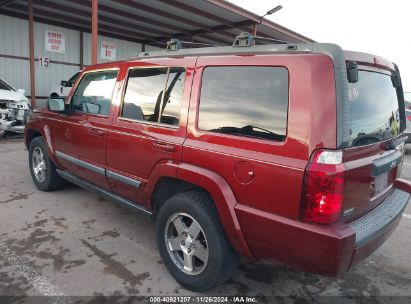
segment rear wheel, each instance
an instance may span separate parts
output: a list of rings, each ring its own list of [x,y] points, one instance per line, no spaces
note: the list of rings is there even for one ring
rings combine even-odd
[[[51,191],[60,188],[64,185],[64,181],[57,173],[55,165],[52,162],[48,155],[45,143],[43,137],[36,137],[31,141],[29,149],[29,160],[30,172],[33,180],[37,188],[42,191]]]
[[[157,219],[156,233],[159,250],[167,268],[179,283],[195,291],[205,291],[223,283],[230,278],[237,268],[239,257],[232,247],[225,234],[212,201],[208,194],[200,191],[190,191],[173,196],[164,203],[159,212]]]

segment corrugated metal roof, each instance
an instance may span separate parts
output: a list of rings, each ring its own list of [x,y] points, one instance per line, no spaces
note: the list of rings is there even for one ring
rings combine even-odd
[[[99,0],[99,30],[100,34],[131,41],[155,45],[163,45],[171,38],[179,38],[183,40],[220,45],[232,45],[235,36],[244,31],[252,32],[254,24],[258,24],[258,35],[268,38],[272,38],[292,42],[312,42],[314,41],[266,19],[261,19],[255,14],[224,0]],[[89,32],[91,28],[91,0],[34,0],[34,16],[37,21],[63,26]],[[28,9],[28,0],[0,0],[0,13],[26,18]]]

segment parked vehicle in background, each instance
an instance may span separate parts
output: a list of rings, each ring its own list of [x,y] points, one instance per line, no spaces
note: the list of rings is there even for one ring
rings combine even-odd
[[[37,109],[31,114],[25,136],[25,143],[29,151],[29,167],[34,182],[39,190],[48,191],[60,188],[65,180],[95,192],[117,203],[150,216],[156,223],[156,239],[164,264],[177,281],[195,291],[205,291],[228,280],[236,269],[240,254],[251,260],[273,260],[296,268],[331,276],[341,275],[378,248],[395,229],[410,198],[411,184],[399,178],[403,161],[405,119],[400,75],[396,66],[389,61],[367,54],[343,51],[339,46],[331,44],[292,44],[254,45],[251,35],[238,36],[233,47],[180,49],[178,41],[171,42],[167,51],[143,53],[135,60],[101,64],[86,68],[66,100],[50,98],[48,108]]]
[[[79,71],[73,75],[68,81],[62,80],[59,86],[53,86],[50,90],[49,96],[52,98],[65,97],[67,97],[71,90],[78,76],[80,75],[81,71]]]
[[[405,106],[406,116],[411,116],[411,92],[404,92],[404,96]]]
[[[25,91],[22,89],[17,90],[9,84],[4,80],[0,78],[0,136],[3,136],[8,133],[24,133],[24,127],[29,111],[30,107],[28,99],[25,95]]]
[[[406,122],[407,126],[405,132],[404,130],[404,135],[409,137],[408,138],[407,143],[411,143],[411,92],[404,92],[405,108],[405,114],[407,118]]]

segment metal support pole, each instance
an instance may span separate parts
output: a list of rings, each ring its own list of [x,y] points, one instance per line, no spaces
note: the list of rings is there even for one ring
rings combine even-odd
[[[253,26],[253,36],[257,36],[257,28],[258,24],[256,22]]]
[[[84,44],[84,36],[83,31],[80,31],[80,35],[79,40],[80,40],[79,42],[80,48],[79,52],[80,56],[80,63],[79,61],[80,66],[80,70],[82,70],[84,67],[84,52],[83,48],[84,48],[83,42]]]
[[[28,3],[29,26],[29,48],[30,70],[30,77],[31,105],[33,109],[36,107],[36,103],[35,80],[35,68],[34,47],[34,26],[33,5],[33,0],[29,0]]]
[[[98,36],[98,0],[92,0],[92,64],[96,64],[97,62],[97,56]]]

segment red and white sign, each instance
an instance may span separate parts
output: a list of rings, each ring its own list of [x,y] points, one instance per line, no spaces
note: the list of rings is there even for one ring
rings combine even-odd
[[[65,53],[65,38],[63,33],[52,31],[46,31],[45,34],[45,47],[46,51],[62,53]]]
[[[101,59],[108,60],[116,60],[116,44],[111,42],[103,41],[101,43]]]

